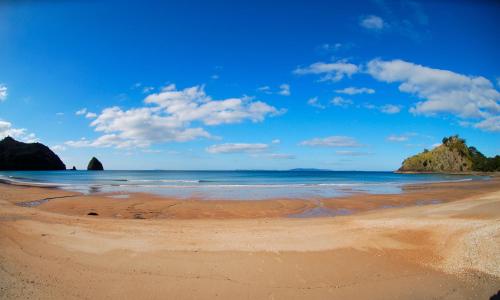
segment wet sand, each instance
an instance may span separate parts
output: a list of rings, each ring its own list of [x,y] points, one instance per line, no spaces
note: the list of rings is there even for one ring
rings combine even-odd
[[[281,199],[258,201],[212,201],[167,199],[145,194],[131,194],[129,198],[110,198],[108,194],[87,196],[57,189],[0,184],[0,299],[88,299],[135,299],[139,298],[158,299],[386,299],[487,299],[500,289],[500,182],[495,178],[489,181],[450,183],[410,186],[400,195],[358,195],[337,199],[317,199],[299,200]],[[331,212],[330,217],[291,218],[312,210]],[[18,204],[46,199],[39,206],[27,207]],[[339,211],[349,211],[350,215],[337,215]]]

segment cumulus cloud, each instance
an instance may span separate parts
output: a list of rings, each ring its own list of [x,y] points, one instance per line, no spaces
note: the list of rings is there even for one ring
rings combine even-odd
[[[280,88],[279,92],[277,93],[284,96],[289,96],[291,95],[290,86],[289,84],[281,84],[279,88]]]
[[[359,69],[357,65],[350,63],[346,61],[341,60],[336,62],[331,63],[317,62],[310,65],[306,67],[299,67],[294,70],[293,73],[299,75],[303,75],[312,74],[321,75],[320,81],[330,81],[335,82],[340,80],[347,76],[350,77],[359,71]]]
[[[343,89],[337,90],[334,92],[338,93],[350,95],[363,94],[374,94],[375,92],[375,90],[370,88],[364,88],[348,87]]]
[[[361,146],[354,138],[345,136],[328,136],[330,137],[320,138],[315,138],[308,140],[307,140],[300,142],[300,145],[304,146],[321,147],[357,147]]]
[[[361,26],[367,29],[372,30],[378,31],[383,29],[385,27],[385,23],[383,19],[382,18],[375,15],[370,15],[365,17],[360,20],[360,26]]]
[[[337,96],[338,97],[334,97],[330,102],[332,105],[345,108],[353,104],[353,101],[349,99],[345,99],[341,97]]]
[[[402,92],[413,94],[423,100],[418,102],[410,110],[413,114],[432,115],[443,113],[448,113],[456,115],[461,118],[488,118],[500,112],[500,106],[498,102],[500,99],[500,94],[489,80],[480,76],[468,76],[446,70],[435,69],[400,60],[385,61],[378,59],[374,59],[367,64],[367,72],[377,80],[390,83],[397,82],[401,83],[398,88]]]
[[[74,147],[115,147],[119,148],[136,147],[147,147],[153,143],[170,142],[182,142],[200,138],[208,138],[212,137],[202,126],[210,126],[239,123],[248,120],[254,122],[260,122],[269,116],[274,116],[284,113],[284,110],[280,110],[261,101],[255,101],[250,97],[232,98],[221,100],[214,100],[204,92],[204,86],[195,86],[179,90],[172,84],[165,87],[158,93],[148,95],[144,100],[146,106],[124,110],[117,106],[105,108],[90,124],[96,131],[104,134],[93,141],[86,140],[68,141],[66,145]]]
[[[319,102],[318,97],[315,97],[308,99],[307,104],[313,107],[321,109],[325,109],[326,107],[322,104]]]
[[[0,120],[0,139],[2,139],[8,136],[21,141],[29,143],[37,142],[38,140],[35,135],[36,134],[30,133],[29,134],[25,128],[14,128],[10,122]]]
[[[261,152],[266,150],[270,147],[266,144],[258,143],[250,144],[252,143],[224,143],[226,144],[221,144],[209,146],[206,151],[213,154],[224,153],[252,153]]]
[[[4,84],[0,84],[0,102],[2,102],[6,100],[8,95],[8,90],[6,85]]]
[[[92,112],[87,112],[87,115],[86,113],[85,117],[90,119],[98,117],[97,116],[97,114]]]

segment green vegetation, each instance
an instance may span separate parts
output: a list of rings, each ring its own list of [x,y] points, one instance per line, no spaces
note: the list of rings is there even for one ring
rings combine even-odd
[[[468,147],[465,139],[460,138],[457,134],[453,136],[442,138],[442,145],[435,148],[430,151],[426,149],[421,153],[406,159],[399,170],[403,172],[467,172],[474,171],[487,172],[500,171],[500,155],[489,158],[485,156],[474,147]]]

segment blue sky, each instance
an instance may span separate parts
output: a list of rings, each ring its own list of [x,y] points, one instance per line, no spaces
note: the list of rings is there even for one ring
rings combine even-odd
[[[405,157],[438,144],[444,135],[459,134],[489,156],[500,153],[500,100],[499,23],[500,5],[494,1],[378,1],[248,1],[189,1],[167,3],[140,1],[124,4],[120,1],[0,1],[0,137],[7,135],[26,141],[39,141],[52,147],[69,167],[84,168],[92,155],[100,158],[107,169],[285,169],[297,167],[311,167],[341,170],[394,170]]]

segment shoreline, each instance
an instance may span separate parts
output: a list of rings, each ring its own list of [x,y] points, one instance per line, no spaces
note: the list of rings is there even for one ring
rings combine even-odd
[[[54,185],[41,185],[0,180],[0,192],[9,191],[8,200],[18,205],[56,213],[74,216],[92,216],[98,218],[140,219],[214,219],[289,218],[308,218],[335,217],[358,214],[367,211],[416,206],[431,205],[461,200],[473,195],[477,196],[497,189],[500,184],[500,177],[492,177],[486,180],[450,181],[429,183],[407,184],[402,187],[402,192],[397,194],[374,194],[359,192],[355,192],[350,195],[330,198],[319,197],[306,199],[300,198],[277,198],[258,200],[249,200],[205,199],[201,197],[181,198],[162,196],[156,194],[133,192],[122,192],[86,194],[66,190]]]

